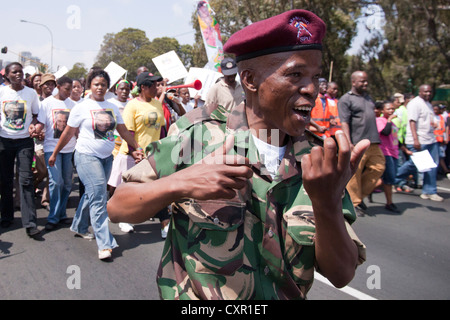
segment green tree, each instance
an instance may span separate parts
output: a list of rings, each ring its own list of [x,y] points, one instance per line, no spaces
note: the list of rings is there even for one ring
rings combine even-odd
[[[158,56],[173,50],[177,53],[183,63],[187,68],[191,66],[192,60],[192,47],[188,45],[180,45],[176,39],[167,37],[159,38],[155,38],[152,42],[148,39],[144,31],[138,29],[126,28],[116,34],[112,33],[106,34],[95,64],[103,68],[113,61],[128,71],[128,79],[133,80],[136,78],[136,72],[139,67],[146,66],[153,74],[158,74],[158,71],[151,60]]]
[[[86,76],[88,72],[88,71],[85,66],[84,63],[75,63],[72,68],[66,75],[68,77],[72,79],[79,79]]]
[[[428,83],[434,88],[449,82],[450,70],[450,35],[448,31],[450,20],[448,1],[440,0],[399,0],[394,2],[385,0],[370,1],[379,5],[384,15],[385,22],[381,33],[375,33],[372,38],[367,40],[359,54],[359,58],[364,62],[364,66],[367,70],[372,83],[371,90],[378,99],[385,99],[396,92],[415,92],[422,83]]]

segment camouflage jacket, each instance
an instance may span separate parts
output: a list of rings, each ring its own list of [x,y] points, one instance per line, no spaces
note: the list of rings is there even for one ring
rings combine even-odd
[[[160,294],[163,299],[304,299],[313,282],[315,265],[315,249],[314,245],[315,225],[311,202],[302,185],[300,160],[302,156],[310,151],[311,145],[304,136],[299,138],[291,137],[277,175],[274,179],[267,174],[252,139],[245,116],[245,104],[240,104],[230,114],[224,108],[210,105],[194,110],[183,117],[171,128],[171,136],[147,146],[148,161],[143,161],[124,175],[124,180],[146,182],[169,175],[196,162],[222,145],[228,134],[235,134],[235,151],[249,158],[254,174],[248,183],[248,187],[231,200],[198,201],[194,199],[183,199],[174,203],[169,232],[164,248],[157,278]],[[365,247],[358,239],[349,225],[355,220],[354,209],[349,197],[347,193],[343,198],[343,213],[349,233],[359,247],[359,264],[365,260]]]

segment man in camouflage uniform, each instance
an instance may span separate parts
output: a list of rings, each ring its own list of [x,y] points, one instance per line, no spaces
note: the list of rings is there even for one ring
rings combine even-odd
[[[107,205],[111,221],[137,223],[144,221],[169,204],[173,202],[173,214],[159,269],[157,281],[162,299],[304,299],[312,284],[315,270],[320,272],[338,287],[344,286],[352,279],[356,266],[365,260],[365,248],[349,226],[355,219],[354,207],[344,188],[369,144],[364,140],[351,151],[349,142],[341,131],[336,134],[339,152],[332,138],[325,140],[324,147],[313,147],[310,134],[305,131],[318,90],[318,80],[321,67],[321,42],[326,27],[320,19],[308,11],[293,10],[245,28],[231,37],[225,46],[225,51],[236,55],[242,83],[246,91],[246,101],[233,109],[231,113],[221,106],[207,105],[184,116],[173,126],[169,137],[151,144],[147,149],[148,161],[143,161],[123,176],[128,183],[121,184]],[[274,171],[272,158],[266,150],[271,146],[283,151]],[[262,148],[259,141],[265,139],[269,146]],[[273,50],[266,50],[273,38]]]

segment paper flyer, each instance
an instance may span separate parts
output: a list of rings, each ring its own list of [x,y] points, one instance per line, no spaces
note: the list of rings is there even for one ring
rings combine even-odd
[[[110,87],[109,89],[113,87],[127,72],[127,71],[116,63],[114,62],[110,62],[106,68],[104,69],[108,74],[111,80]]]
[[[180,58],[178,56],[175,51],[171,51],[164,54],[154,58],[152,60],[158,70],[163,78],[169,79],[169,84],[177,80],[182,79],[186,77],[188,73]]]
[[[419,172],[426,172],[431,170],[432,169],[437,167],[436,163],[433,160],[428,150],[423,150],[425,151],[416,152],[411,155],[411,158],[416,167]]]

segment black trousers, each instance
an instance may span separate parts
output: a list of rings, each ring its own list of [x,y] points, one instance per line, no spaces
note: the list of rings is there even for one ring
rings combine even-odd
[[[2,221],[12,221],[14,217],[13,184],[14,178],[14,169],[16,158],[19,181],[21,214],[23,227],[27,228],[36,226],[37,221],[35,199],[35,192],[33,180],[32,165],[34,153],[34,142],[32,138],[16,139],[11,139],[0,137],[0,158],[1,198],[1,217]]]

